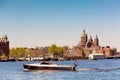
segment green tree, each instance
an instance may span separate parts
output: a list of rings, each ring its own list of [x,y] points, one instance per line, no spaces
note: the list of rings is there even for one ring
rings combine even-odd
[[[20,57],[24,57],[26,53],[25,49],[23,48],[18,48],[18,56]]]
[[[54,56],[61,55],[62,57],[63,53],[63,47],[58,47],[54,44],[53,43],[49,49],[49,52],[53,54]]]
[[[53,54],[53,55],[57,55],[57,46],[54,44],[53,43],[49,49],[49,52]]]
[[[13,56],[16,57],[17,55],[17,50],[15,48],[11,48],[10,51],[10,52],[9,56]]]
[[[57,51],[58,55],[63,56],[63,47],[57,47]]]
[[[32,54],[24,49],[25,48],[19,47],[21,48],[12,48],[11,47],[9,56],[16,57],[24,57],[28,55],[32,55]]]

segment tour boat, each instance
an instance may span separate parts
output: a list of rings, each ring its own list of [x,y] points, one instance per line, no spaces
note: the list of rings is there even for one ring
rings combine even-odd
[[[28,64],[23,64],[24,69],[25,71],[34,70],[56,70],[69,71],[75,71],[75,69],[76,71],[75,66],[63,65],[58,65],[50,62],[44,61],[40,63]]]

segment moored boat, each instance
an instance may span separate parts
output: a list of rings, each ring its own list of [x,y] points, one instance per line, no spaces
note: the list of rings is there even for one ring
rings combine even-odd
[[[25,71],[28,70],[26,71],[33,70],[56,70],[69,71],[75,71],[75,69],[76,71],[75,66],[63,65],[58,65],[50,62],[44,61],[40,63],[28,64],[23,64],[24,69]]]

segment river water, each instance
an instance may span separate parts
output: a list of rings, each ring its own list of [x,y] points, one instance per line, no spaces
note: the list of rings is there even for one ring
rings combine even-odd
[[[29,72],[25,72],[23,69],[23,64],[28,63],[39,63],[37,62],[0,62],[0,80],[120,80],[120,59],[115,59],[117,60],[111,59],[107,60],[78,60],[79,64],[77,68],[77,71],[39,71]],[[73,65],[74,61],[54,61],[54,63],[58,64]]]

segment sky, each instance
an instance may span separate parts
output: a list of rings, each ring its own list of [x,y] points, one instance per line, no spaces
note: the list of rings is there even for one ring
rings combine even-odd
[[[55,44],[59,46],[66,46],[64,45],[70,46],[77,45],[81,39],[80,38],[84,29],[85,29],[87,34],[89,38],[90,34],[94,39],[97,34],[99,39],[99,44],[102,46],[111,46],[111,48],[117,48],[118,51],[120,51],[120,23],[120,0],[0,0],[0,37],[4,36],[2,35],[7,35],[10,42],[10,47],[33,47],[40,46],[38,47],[45,46],[50,46],[51,44]]]

